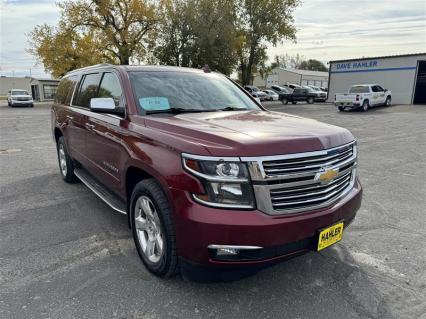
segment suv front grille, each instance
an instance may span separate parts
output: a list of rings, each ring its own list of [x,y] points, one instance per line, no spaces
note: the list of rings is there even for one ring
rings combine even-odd
[[[254,158],[243,158],[248,164],[253,183],[258,208],[268,214],[285,214],[311,210],[326,207],[332,204],[349,191],[354,186],[357,161],[356,144],[352,143],[323,151]]]

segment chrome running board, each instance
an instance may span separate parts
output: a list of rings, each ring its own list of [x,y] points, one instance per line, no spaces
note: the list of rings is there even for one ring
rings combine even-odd
[[[77,168],[74,170],[74,174],[91,190],[100,198],[113,209],[118,212],[123,214],[127,214],[126,210],[126,206],[125,202],[116,195],[109,190],[95,179],[92,175],[82,168]]]

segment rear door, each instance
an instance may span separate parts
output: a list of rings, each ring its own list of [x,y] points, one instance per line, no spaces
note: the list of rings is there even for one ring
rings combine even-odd
[[[125,100],[119,74],[112,71],[103,72],[98,92],[97,97],[102,98],[113,98],[117,109],[123,110],[122,115],[115,113],[102,113],[90,111],[88,117],[88,123],[89,131],[87,135],[87,149],[86,153],[89,158],[90,162],[88,170],[110,189],[118,194],[122,188],[120,186],[122,182],[121,177],[123,173],[121,170],[127,157],[127,152],[124,146],[122,139],[123,134],[126,134],[124,129],[127,125],[124,112],[125,106]]]
[[[68,118],[69,142],[68,146],[73,152],[73,157],[79,161],[84,166],[88,165],[86,142],[88,130],[87,123],[87,116],[89,112],[90,100],[91,98],[96,96],[99,84],[101,73],[94,73],[84,74],[81,78],[78,89],[74,95],[67,117]]]

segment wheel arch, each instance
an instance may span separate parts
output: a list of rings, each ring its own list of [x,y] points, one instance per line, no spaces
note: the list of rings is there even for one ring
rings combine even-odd
[[[127,167],[125,175],[125,191],[126,201],[127,207],[129,228],[131,227],[130,216],[130,207],[131,203],[130,203],[133,190],[136,185],[143,180],[148,179],[154,179],[158,184],[168,199],[172,200],[168,191],[167,183],[163,180],[154,172],[149,171],[143,168],[139,165],[133,163]]]
[[[54,130],[54,134],[55,142],[57,143],[60,137],[64,135],[63,134],[61,130],[57,127],[55,127]]]

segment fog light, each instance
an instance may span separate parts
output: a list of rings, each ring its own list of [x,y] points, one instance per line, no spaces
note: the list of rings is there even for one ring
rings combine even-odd
[[[216,254],[217,256],[221,256],[238,255],[239,253],[239,249],[233,248],[218,248]]]

